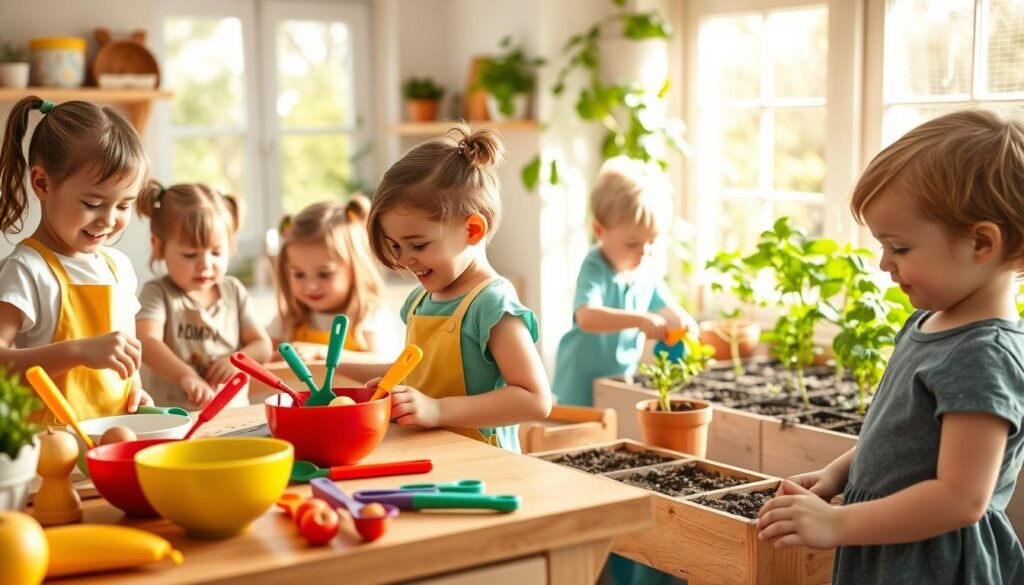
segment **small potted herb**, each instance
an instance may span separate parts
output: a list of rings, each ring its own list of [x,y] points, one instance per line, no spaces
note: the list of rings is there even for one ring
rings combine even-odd
[[[406,103],[410,121],[417,122],[428,122],[437,119],[438,104],[445,91],[443,87],[435,83],[433,79],[428,77],[418,78],[412,77],[403,84],[403,93]]]
[[[24,507],[29,482],[35,477],[39,453],[39,440],[35,437],[40,428],[29,420],[30,415],[42,407],[42,403],[29,388],[23,384],[18,373],[11,374],[4,368],[0,366],[0,510],[20,510]]]
[[[510,119],[521,119],[526,117],[529,103],[529,98],[535,86],[535,69],[544,63],[544,59],[527,57],[522,47],[512,45],[512,37],[506,36],[501,40],[500,47],[505,51],[496,57],[486,58],[481,61],[477,85],[488,92],[487,99],[489,115],[495,121]]]
[[[28,87],[30,67],[27,50],[8,41],[0,43],[0,87],[23,88]]]
[[[658,392],[660,398],[643,400],[635,405],[644,443],[702,457],[706,455],[708,426],[711,422],[712,412],[710,403],[697,399],[670,398],[670,392],[684,387],[706,367],[714,348],[702,345],[696,338],[686,336],[683,340],[687,349],[683,357],[671,361],[665,351],[654,357],[654,364],[640,364],[639,373],[649,377],[651,386]]]

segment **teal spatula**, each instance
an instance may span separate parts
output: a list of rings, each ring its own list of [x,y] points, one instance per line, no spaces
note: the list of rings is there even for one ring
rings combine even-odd
[[[313,381],[313,377],[307,366],[298,355],[293,346],[287,342],[283,342],[278,346],[279,353],[299,379],[309,388],[311,393],[305,404],[310,406],[314,405],[311,401],[318,395],[319,389]]]
[[[333,387],[333,377],[336,369],[340,363],[340,359],[346,338],[349,324],[349,320],[347,316],[343,314],[337,314],[334,319],[331,328],[325,365],[326,369],[325,377],[321,389],[321,394],[330,396],[330,400],[334,398]]]

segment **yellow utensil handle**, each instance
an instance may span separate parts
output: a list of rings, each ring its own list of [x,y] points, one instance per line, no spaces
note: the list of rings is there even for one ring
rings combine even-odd
[[[421,348],[414,344],[410,344],[403,351],[399,357],[388,370],[380,381],[377,388],[370,401],[379,399],[385,392],[389,391],[400,382],[416,367],[423,357],[423,353]]]
[[[87,447],[91,449],[95,446],[90,437],[79,427],[77,418],[64,396],[57,388],[44,369],[38,366],[33,366],[26,370],[25,375],[26,379],[59,421],[72,427],[81,438]]]

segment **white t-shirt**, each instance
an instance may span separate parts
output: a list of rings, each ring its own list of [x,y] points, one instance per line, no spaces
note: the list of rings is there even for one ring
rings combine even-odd
[[[39,253],[24,244],[18,244],[10,255],[0,261],[0,301],[13,305],[23,313],[24,319],[12,346],[19,348],[38,347],[52,343],[61,301],[60,286],[56,276]],[[103,251],[112,259],[117,272],[117,280],[112,273],[104,256],[99,253],[80,258],[74,258],[55,254],[65,269],[72,284],[113,284],[112,299],[113,307],[112,324],[114,329],[135,336],[135,315],[140,307],[136,294],[138,283],[134,269],[128,257],[116,249],[104,247]]]

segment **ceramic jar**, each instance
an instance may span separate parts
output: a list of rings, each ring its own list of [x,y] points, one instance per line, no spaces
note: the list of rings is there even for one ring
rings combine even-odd
[[[85,78],[85,61],[86,43],[85,39],[73,37],[48,37],[32,39],[28,44],[31,56],[31,85],[42,87],[66,87],[71,88],[83,86]]]

